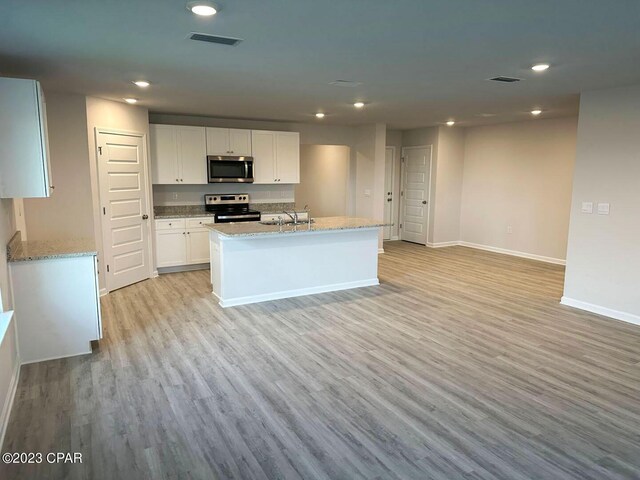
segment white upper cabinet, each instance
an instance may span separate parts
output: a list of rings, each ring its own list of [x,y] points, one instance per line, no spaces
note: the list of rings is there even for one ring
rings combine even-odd
[[[300,141],[298,132],[276,132],[276,177],[278,183],[296,184],[300,182]]]
[[[294,184],[300,182],[300,141],[298,132],[282,132],[253,130],[252,135],[252,142],[254,162],[254,184]]]
[[[46,114],[44,97],[38,82],[33,80],[6,78],[0,78],[0,198],[22,198],[49,197],[52,189],[47,132]]]
[[[177,150],[176,127],[169,125],[160,125],[150,124],[150,148],[151,158],[152,184],[164,184],[179,183],[178,151]]]
[[[252,156],[251,130],[209,127],[206,129],[207,145],[207,155],[219,155]]]
[[[254,164],[254,184],[270,184],[275,183],[276,176],[275,167],[275,132],[265,131],[253,131],[252,132],[252,141]]]
[[[201,127],[189,127],[182,126],[177,127],[178,151],[180,162],[181,172],[180,179],[181,183],[190,184],[204,184],[208,183],[206,155],[206,144],[205,129]]]
[[[156,184],[208,184],[206,158],[206,144],[205,127],[200,127],[165,125],[152,125],[150,127],[150,135],[152,182]]]

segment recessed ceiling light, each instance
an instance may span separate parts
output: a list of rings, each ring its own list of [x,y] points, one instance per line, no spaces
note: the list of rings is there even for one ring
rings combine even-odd
[[[363,102],[356,102],[353,104],[355,108],[363,108],[365,105],[365,103]]]
[[[546,70],[551,66],[548,64],[540,63],[542,64],[537,64],[532,66],[531,69],[534,71],[538,72],[542,72]]]
[[[316,118],[321,119],[325,117],[325,113],[319,112],[315,114]]]
[[[130,104],[134,104],[138,102],[139,101],[135,98],[124,98],[124,101]]]
[[[214,15],[218,12],[219,8],[214,4],[208,1],[204,0],[199,0],[187,3],[187,9],[193,13],[200,16],[210,16]]]
[[[141,80],[137,81],[132,82],[139,87],[144,88],[148,87],[151,84],[147,81]]]
[[[446,122],[446,125],[451,126],[455,125],[455,121],[451,120],[450,120]]]
[[[535,116],[537,116],[541,114],[542,112],[543,111],[539,109],[535,109],[530,112],[530,113]]]

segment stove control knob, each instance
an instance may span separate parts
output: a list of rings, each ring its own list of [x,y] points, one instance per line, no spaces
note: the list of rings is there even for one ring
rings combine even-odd
[[[217,197],[214,197],[213,200],[216,201],[217,199]]]

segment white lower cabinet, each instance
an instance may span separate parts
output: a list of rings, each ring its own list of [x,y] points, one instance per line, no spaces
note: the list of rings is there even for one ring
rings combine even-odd
[[[209,230],[202,225],[214,222],[212,217],[187,218],[180,218],[156,220],[156,259],[158,268],[173,267],[209,263]]]
[[[83,354],[91,353],[91,341],[102,338],[102,331],[97,273],[96,255],[14,262],[10,264],[10,275],[13,293],[20,357],[23,364]]]

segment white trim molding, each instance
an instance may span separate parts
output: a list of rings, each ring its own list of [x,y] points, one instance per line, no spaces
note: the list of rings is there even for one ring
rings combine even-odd
[[[2,449],[4,440],[8,425],[12,408],[15,398],[19,381],[21,361],[17,360],[16,364],[5,400],[3,409],[0,415],[0,449]]]
[[[17,325],[15,325],[15,318],[12,311],[0,312],[0,323],[4,331],[0,333],[0,347],[5,339],[10,327],[13,322],[14,326],[14,339],[16,351],[15,364],[5,398],[1,399],[2,403],[2,409],[0,412],[0,450],[2,450],[4,439],[8,425],[11,411],[15,398],[19,381],[21,361],[20,360],[18,343],[17,338]]]
[[[384,248],[378,248],[378,252],[379,256],[380,254],[384,254]]]
[[[497,253],[509,255],[553,264],[562,265],[566,265],[566,260],[562,259],[534,254],[489,246],[462,241],[457,244],[461,246]]]
[[[460,246],[507,255],[559,265],[566,265],[566,260],[562,259],[523,252],[485,245],[462,241],[449,241],[447,242],[439,242],[433,243],[429,242],[425,245],[430,248],[440,248],[456,246]]]
[[[286,291],[277,292],[259,295],[233,298],[225,300],[220,300],[219,304],[224,308],[248,304],[308,295],[349,289],[379,285],[378,277],[373,279],[363,280],[330,285],[325,285],[317,287],[312,287]],[[213,292],[214,297],[220,298]]]
[[[462,243],[458,241],[451,241],[447,242],[438,242],[434,243],[430,242],[427,242],[426,246],[430,248],[439,248],[455,246],[458,246]]]
[[[575,308],[611,318],[640,326],[640,316],[626,312],[616,310],[582,301],[563,296],[560,302],[563,305]]]

